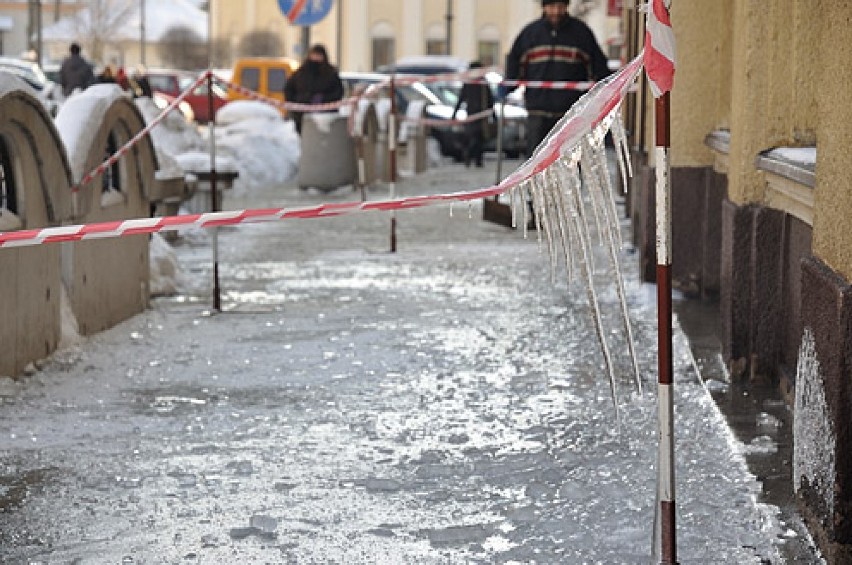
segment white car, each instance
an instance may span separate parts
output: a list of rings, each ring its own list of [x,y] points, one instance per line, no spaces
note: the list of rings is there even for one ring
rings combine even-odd
[[[58,100],[61,96],[60,91],[57,84],[47,79],[38,64],[33,62],[19,59],[4,57],[0,57],[0,72],[6,72],[14,75],[20,78],[30,86],[47,109],[51,116],[55,116],[58,109]]]

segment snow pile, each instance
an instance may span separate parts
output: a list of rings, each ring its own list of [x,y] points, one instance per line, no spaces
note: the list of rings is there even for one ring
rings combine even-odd
[[[174,160],[184,171],[191,172],[204,172],[211,170],[211,161],[209,152],[197,151],[191,151],[176,156]],[[237,166],[233,159],[225,155],[216,154],[216,168],[218,172],[233,172],[238,171]]]
[[[23,224],[18,216],[6,208],[0,206],[0,232],[17,230],[22,228]]]
[[[151,131],[151,136],[162,168],[162,155],[178,155],[186,152],[204,149],[204,142],[194,125],[189,123],[178,110],[172,110],[162,122]],[[146,123],[150,123],[162,113],[162,109],[157,106],[151,98],[139,98],[134,101],[145,119]]]
[[[55,123],[66,149],[75,182],[79,181],[88,171],[84,170],[88,156],[100,126],[100,119],[111,105],[118,99],[124,96],[122,89],[114,84],[99,84],[90,87],[80,94],[70,97],[63,105],[56,118]]]
[[[217,158],[217,169],[221,158],[229,158],[235,163],[239,175],[234,184],[234,189],[239,192],[248,191],[262,187],[283,184],[295,176],[300,156],[300,140],[291,121],[285,121],[275,109],[263,103],[251,101],[237,101],[227,105],[219,113],[216,120],[224,126],[216,128]]]
[[[177,293],[177,278],[179,267],[176,255],[173,249],[159,233],[154,233],[151,238],[149,259],[150,263],[150,290],[151,296],[165,296]]]
[[[83,340],[79,333],[79,328],[77,320],[70,303],[70,299],[64,283],[61,284],[60,307],[60,339],[58,345],[59,350],[66,349],[75,345]]]
[[[834,516],[834,486],[836,439],[832,430],[831,416],[827,405],[819,362],[816,353],[814,336],[810,328],[806,328],[803,337],[799,353],[796,381],[796,392],[793,431],[794,436],[793,485],[797,494],[804,489],[808,490],[824,503],[827,516]]]
[[[257,119],[279,120],[281,116],[277,109],[267,104],[256,101],[239,100],[230,103],[220,109],[216,115],[216,124],[222,126],[229,126],[242,121]]]

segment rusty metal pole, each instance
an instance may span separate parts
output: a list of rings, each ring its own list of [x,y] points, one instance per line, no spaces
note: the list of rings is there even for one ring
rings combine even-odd
[[[214,83],[212,71],[208,69],[207,85],[208,91],[208,130],[210,146],[210,172],[211,206],[212,212],[218,212],[220,207],[217,188],[215,126],[216,110],[213,95],[213,87]],[[213,308],[217,311],[221,312],[221,295],[219,270],[218,228],[213,228],[211,234],[212,238],[213,260]]]
[[[391,106],[388,119],[388,140],[389,156],[388,161],[390,170],[389,173],[389,196],[391,200],[396,198],[397,166],[396,111],[397,109],[395,95],[395,76],[392,75],[390,81],[390,96]],[[397,223],[396,212],[392,211],[391,216],[390,252],[394,254],[397,250]]]
[[[664,565],[677,564],[676,548],[675,463],[674,422],[674,389],[672,319],[672,224],[670,173],[670,94],[666,93],[655,101],[656,133],[656,223],[657,257],[658,353],[658,438],[659,442],[658,469],[658,492],[661,542],[660,563]]]

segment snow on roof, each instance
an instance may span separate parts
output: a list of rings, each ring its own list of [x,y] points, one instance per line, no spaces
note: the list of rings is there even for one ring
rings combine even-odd
[[[169,30],[175,27],[185,27],[190,29],[202,40],[207,40],[207,13],[199,8],[189,0],[146,0],[145,15],[146,41],[159,42]],[[87,40],[86,36],[93,27],[90,9],[85,7],[74,15],[62,19],[44,29],[42,33],[44,41],[57,41],[70,42]],[[141,37],[140,23],[141,19],[141,8],[133,5],[129,14],[122,22],[115,31],[109,34],[110,40],[117,42],[128,41],[139,41]]]
[[[102,116],[114,101],[124,96],[122,89],[114,84],[98,84],[88,88],[83,92],[69,98],[62,107],[56,117],[55,123],[66,149],[72,171],[74,181],[78,182],[89,171],[85,170],[87,157],[101,124],[95,116]]]

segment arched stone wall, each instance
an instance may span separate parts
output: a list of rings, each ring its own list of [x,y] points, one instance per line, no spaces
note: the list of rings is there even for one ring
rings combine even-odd
[[[58,225],[71,217],[71,173],[63,144],[50,116],[24,83],[4,73],[0,73],[0,149],[4,154],[3,179],[7,189],[14,190],[15,210],[21,229],[31,229]],[[0,375],[17,376],[30,362],[46,357],[55,350],[60,337],[60,305],[61,289],[59,247],[52,245],[0,250]]]
[[[88,335],[107,329],[145,309],[149,301],[149,236],[141,235],[112,240],[79,242],[62,245],[62,273],[81,334]],[[57,117],[57,125],[67,149],[75,183],[106,160],[108,145],[114,148],[122,146],[146,126],[144,118],[130,99],[116,85],[98,85],[67,101]],[[150,193],[155,181],[156,157],[150,137],[145,137],[121,158],[112,169],[118,179],[107,183],[120,191],[105,191],[105,175],[100,175],[79,189],[76,195],[74,223],[106,222],[150,216]],[[80,115],[87,116],[88,127],[80,125]]]

